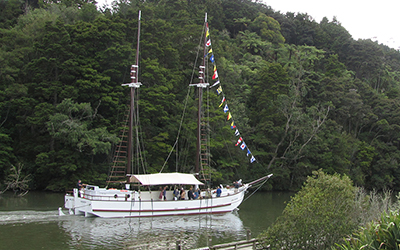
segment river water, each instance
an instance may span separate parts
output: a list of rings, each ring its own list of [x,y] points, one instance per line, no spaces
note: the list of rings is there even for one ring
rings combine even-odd
[[[67,215],[59,216],[58,208],[63,206],[63,193],[29,192],[25,197],[14,197],[12,193],[7,193],[0,195],[0,249],[175,249],[177,239],[181,240],[184,249],[204,247],[210,244],[218,244],[245,239],[249,231],[253,238],[270,226],[283,211],[285,204],[293,193],[257,192],[239,206],[239,210],[232,213],[221,215],[202,215],[147,218],[124,218],[106,219],[93,217],[89,218],[68,215],[66,210],[62,211]]]

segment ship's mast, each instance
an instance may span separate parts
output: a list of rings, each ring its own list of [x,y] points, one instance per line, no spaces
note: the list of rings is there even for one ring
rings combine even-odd
[[[202,104],[203,92],[203,88],[207,88],[210,84],[205,82],[205,64],[206,60],[205,57],[207,50],[206,51],[207,35],[208,27],[207,16],[207,12],[205,15],[205,20],[204,45],[204,49],[202,58],[202,63],[199,68],[199,83],[195,84],[191,84],[190,86],[196,86],[198,90],[198,106],[197,125],[197,129],[196,133],[197,137],[196,150],[195,169],[195,173],[198,174],[200,170],[200,164],[201,158],[200,160],[201,144],[201,116]]]
[[[138,25],[137,44],[136,57],[136,61],[135,65],[131,65],[131,73],[130,71],[131,83],[122,84],[122,86],[126,86],[130,87],[130,106],[128,126],[128,141],[126,169],[127,182],[129,183],[130,177],[132,173],[132,169],[133,139],[133,127],[134,105],[134,99],[135,89],[140,87],[141,83],[139,81],[138,83],[139,56],[140,34],[141,15],[141,11],[139,9],[138,20]]]

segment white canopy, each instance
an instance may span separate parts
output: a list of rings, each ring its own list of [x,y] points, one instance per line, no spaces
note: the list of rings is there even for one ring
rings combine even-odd
[[[146,174],[132,175],[130,178],[130,182],[138,182],[142,184],[143,185],[172,185],[176,184],[187,185],[204,185],[203,183],[197,180],[193,174],[175,173],[159,173],[155,174]]]

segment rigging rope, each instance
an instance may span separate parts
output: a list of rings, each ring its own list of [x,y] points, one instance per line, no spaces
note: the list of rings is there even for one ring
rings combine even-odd
[[[244,202],[248,199],[256,192],[267,182],[269,178],[268,178],[262,183],[261,183],[257,189],[242,201]]]
[[[175,142],[168,155],[159,173],[163,173],[162,172],[170,157],[178,142],[179,138],[182,128],[182,126],[186,111],[190,92],[190,84],[194,83],[193,82],[195,69],[196,69],[196,63],[194,63],[191,77],[190,83],[188,86],[187,96],[186,96],[184,108],[180,123],[177,136]],[[204,25],[202,35],[200,39],[199,44],[198,46],[201,47],[202,42],[202,38],[204,34]],[[198,49],[196,57],[195,62],[198,60],[200,52]]]

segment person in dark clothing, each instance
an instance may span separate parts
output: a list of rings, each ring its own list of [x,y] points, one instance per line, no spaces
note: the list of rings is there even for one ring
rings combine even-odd
[[[166,196],[167,190],[167,186],[165,186],[163,190],[163,199],[166,200],[167,200]]]
[[[176,186],[174,192],[173,190],[174,200],[178,200],[180,195],[180,193],[177,187]]]
[[[194,198],[193,189],[191,186],[188,192],[188,198],[189,200],[193,200]]]
[[[83,187],[84,186],[88,184],[84,184],[80,181],[82,180],[78,180],[77,184],[78,194],[79,198],[81,196],[81,192],[80,192]]]
[[[220,187],[218,187],[216,191],[216,195],[217,197],[221,197],[221,195],[222,191]]]

